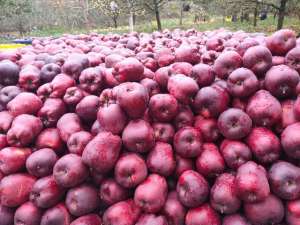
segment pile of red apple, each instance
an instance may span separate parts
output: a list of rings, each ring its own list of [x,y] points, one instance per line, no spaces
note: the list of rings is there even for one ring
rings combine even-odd
[[[300,41],[292,30],[281,30],[269,35],[222,30],[199,32],[193,30],[146,33],[114,34],[65,35],[59,38],[47,38],[35,39],[32,45],[17,50],[0,52],[0,221],[0,225],[197,225],[300,225],[300,95],[300,77]]]

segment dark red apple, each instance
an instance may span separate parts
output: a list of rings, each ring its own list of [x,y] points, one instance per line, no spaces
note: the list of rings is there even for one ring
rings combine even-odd
[[[121,148],[121,138],[118,136],[112,134],[112,133],[102,131],[104,132],[101,132],[90,141],[86,146],[83,152],[82,157],[83,162],[88,166],[93,169],[99,172],[103,173],[107,172],[113,168],[119,157],[119,155]]]
[[[36,181],[32,187],[29,198],[31,202],[33,202],[37,207],[42,208],[49,208],[55,206],[63,197],[65,193],[65,189],[57,184],[57,183],[53,177],[54,176],[48,176],[46,177],[40,178],[40,179]]]
[[[280,224],[284,217],[284,206],[281,200],[274,195],[270,194],[268,197],[263,200],[259,202],[253,203],[245,203],[244,206],[244,211],[246,216],[253,225],[261,225],[276,224]]]
[[[242,66],[242,59],[241,57],[237,52],[233,51],[226,51],[222,53],[221,53],[215,61],[213,68],[216,75],[218,77],[221,79],[226,79],[229,75],[231,73],[236,69]]]
[[[203,204],[202,206],[195,208],[189,210],[186,215],[185,220],[185,225],[200,225],[204,224],[215,225],[221,225],[221,220],[217,212],[208,204]]]
[[[209,187],[208,183],[204,178],[203,176],[196,172],[192,170],[187,170],[181,174],[178,180],[177,186],[176,189],[178,196],[178,198],[183,205],[190,208],[198,207],[199,206],[205,202],[209,194]]]
[[[140,184],[139,184],[135,190],[134,195],[134,201],[137,206],[145,212],[148,213],[156,213],[160,211],[164,205],[167,197],[167,183],[164,177],[162,177],[156,174],[152,174],[145,178],[147,179]]]
[[[279,157],[281,152],[281,146],[279,138],[270,130],[266,128],[260,127],[254,127],[251,132],[247,138],[247,143],[257,160],[261,163],[266,164],[275,162]]]
[[[151,127],[149,123],[144,120],[139,119],[137,120],[133,120],[129,122],[123,131],[122,136],[123,145],[130,151],[141,153],[143,153],[147,152],[152,149],[153,146],[155,145],[154,134],[153,128]]]
[[[252,161],[248,161],[240,166],[237,171],[237,173],[235,183],[237,189],[237,193],[240,199],[241,199],[245,202],[249,203],[258,202],[262,201],[266,199],[270,193],[270,189],[268,181],[267,176],[266,170],[261,166]]]
[[[36,180],[34,177],[27,174],[16,173],[16,174],[9,175],[4,177],[0,182],[0,202],[2,206],[11,207],[17,207],[29,200],[29,195]]]
[[[269,49],[263,46],[258,45],[258,46],[251,47],[247,49],[243,57],[243,66],[253,71],[255,75],[262,77],[269,69],[272,65],[272,54]]]
[[[241,202],[237,195],[237,192],[235,184],[235,178],[232,174],[226,173],[224,173],[217,177],[214,184],[211,189],[210,196],[210,203],[213,208],[217,211],[223,214],[230,214],[234,213],[238,211],[241,205]]]

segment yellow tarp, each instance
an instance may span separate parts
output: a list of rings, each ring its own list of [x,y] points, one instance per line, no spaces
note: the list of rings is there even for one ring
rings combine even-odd
[[[25,46],[27,45],[21,44],[0,44],[0,51],[9,50],[20,48]]]

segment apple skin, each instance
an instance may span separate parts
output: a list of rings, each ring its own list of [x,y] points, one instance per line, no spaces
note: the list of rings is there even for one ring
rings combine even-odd
[[[224,173],[217,177],[215,182],[211,189],[210,196],[210,203],[213,208],[217,211],[223,214],[231,214],[237,212],[241,206],[241,202],[237,195],[237,193],[235,185],[235,177],[232,175],[228,173]]]
[[[84,149],[89,142],[93,137],[89,132],[85,131],[78,131],[80,132],[73,133],[69,138],[67,142],[67,146],[70,153],[73,153],[81,156]]]
[[[107,131],[111,132],[114,134],[119,134],[122,132],[126,125],[127,121],[127,117],[125,113],[120,106],[121,105],[114,103],[112,104],[108,103],[110,104],[105,104],[99,107],[99,109],[97,113],[97,120],[98,120],[101,127]],[[118,121],[117,123],[115,122]]]
[[[15,116],[17,116],[23,114],[29,114],[36,115],[42,106],[42,102],[35,94],[27,92],[24,92],[19,94],[7,104],[7,108],[10,113]]]
[[[116,79],[120,82],[133,81],[139,81],[143,78],[144,68],[143,64],[135,58],[130,57],[125,59],[115,64],[113,68],[113,74]]]
[[[227,78],[231,72],[240,67],[241,67],[242,63],[242,59],[240,55],[237,52],[233,51],[225,51],[219,55],[214,64],[213,68],[216,75],[218,77],[221,79],[227,79]]]
[[[7,175],[22,171],[24,169],[26,161],[32,152],[30,148],[21,148],[11,147],[7,147],[0,150],[0,162],[1,162],[0,166],[0,170],[3,174]]]
[[[46,64],[41,68],[40,75],[40,79],[42,84],[47,83],[52,81],[56,75],[60,74],[61,73],[61,69],[60,66],[54,63],[48,63],[50,64]]]
[[[88,68],[82,71],[79,77],[79,86],[85,91],[92,94],[97,94],[101,91],[105,84],[105,81],[104,68],[98,67],[91,67],[93,68]]]
[[[42,217],[40,225],[49,225],[53,224],[68,225],[71,223],[71,216],[68,211],[66,207],[63,203],[60,203],[55,206],[50,208],[45,211]]]
[[[101,173],[103,173],[107,172],[113,168],[119,157],[120,152],[121,148],[121,138],[118,136],[111,134],[113,133],[102,131],[104,132],[101,132],[92,139],[86,146],[83,152],[82,157],[83,162],[88,166],[93,169]]]
[[[260,202],[254,203],[245,203],[244,208],[245,214],[246,216],[252,224],[257,225],[263,225],[272,223],[274,224],[279,223],[283,220],[284,216],[284,206],[281,200],[274,195],[270,194],[268,197]],[[269,206],[272,205],[272,207]]]
[[[116,97],[118,103],[130,118],[134,119],[141,118],[146,110],[149,100],[149,95],[147,89],[142,85],[138,83],[134,82],[125,82],[114,88],[113,91]]]
[[[34,184],[36,180],[36,178],[27,174],[18,173],[14,173],[16,174],[9,175],[3,178],[0,182],[0,199],[1,205],[8,207],[17,207],[26,202],[29,198],[30,193]]]
[[[176,99],[176,98],[171,95],[167,94],[156,94],[150,98],[149,105],[149,110],[151,115],[156,121],[161,122],[168,122],[172,120],[176,115],[178,110],[178,103]]]
[[[253,71],[252,72],[259,77],[261,77],[271,68],[272,64],[272,54],[269,49],[263,46],[253,46],[255,47],[250,47],[245,53],[243,56],[243,66],[249,69]]]
[[[94,95],[90,95],[83,97],[80,102],[76,105],[75,111],[78,116],[79,116],[81,120],[88,123],[94,121],[97,117],[97,112],[100,106],[100,101],[98,97]]]
[[[171,145],[166,143],[160,142],[156,142],[156,144],[152,150],[149,153],[147,157],[147,166],[150,172],[159,174],[160,175],[167,177],[173,174],[174,169],[175,171],[176,163],[175,158],[173,153],[173,149]]]
[[[299,221],[300,215],[299,217],[300,208],[300,204],[299,200],[295,200],[293,201],[289,201],[286,206],[286,220],[288,224],[293,225],[299,225]]]
[[[85,215],[93,212],[99,206],[100,200],[98,196],[98,192],[96,188],[91,185],[87,184],[82,184],[82,185],[74,187],[68,190],[65,201],[66,205],[67,208],[71,215],[73,215],[77,217]]]
[[[50,98],[46,99],[43,105],[40,109],[37,114],[43,123],[44,126],[47,127],[52,127],[56,126],[57,122],[66,112],[67,111],[65,103],[60,99],[58,98]]]
[[[280,156],[281,152],[281,146],[279,138],[270,130],[266,128],[262,127],[254,127],[247,138],[247,143],[251,150],[253,154],[260,163],[265,164],[269,164],[274,162],[277,161]]]
[[[270,168],[268,175],[269,175],[269,182],[272,190],[274,194],[275,194],[282,199],[289,200],[294,200],[299,198],[300,196],[300,178],[299,171],[300,173],[300,168],[288,162],[280,161],[282,162],[277,162],[273,164]]]
[[[188,225],[199,225],[204,224],[217,225],[221,225],[221,221],[220,217],[216,211],[208,204],[204,204],[199,207],[190,209],[189,210],[187,213],[185,220],[185,224]]]
[[[249,221],[243,216],[242,216],[239,214],[230,214],[232,215],[228,215],[223,218],[223,225],[250,225]]]
[[[129,190],[123,187],[119,184],[113,179],[111,178],[109,178],[102,181],[101,184],[99,192],[100,199],[107,205],[110,206],[121,201],[128,199],[129,195]]]
[[[0,91],[0,103],[3,108],[6,108],[8,102],[9,102],[22,92],[22,91],[19,87],[15,86],[4,86]]]
[[[175,152],[182,156],[182,157],[186,157],[191,158],[199,156],[202,152],[203,151],[202,146],[203,142],[201,133],[196,129],[192,127],[184,127],[175,133],[173,144]]]
[[[1,111],[0,114],[0,129],[1,133],[5,133],[4,134],[8,131],[11,126],[12,122],[14,118],[14,117],[10,112],[6,111]]]
[[[166,216],[151,214],[142,214],[136,224],[137,225],[149,225],[153,224],[158,225],[168,225],[167,221],[165,217]]]
[[[296,35],[294,31],[287,29],[282,29],[278,31],[277,31],[267,38],[266,46],[267,44],[267,46],[274,55],[284,55],[290,50],[296,46]]]
[[[117,162],[114,169],[115,179],[122,187],[127,188],[131,188],[135,187],[145,180],[147,177],[148,173],[148,169],[146,165],[146,163],[142,157],[134,153],[129,153],[120,157]]]
[[[208,183],[204,178],[204,177],[195,171],[189,170],[187,170],[180,175],[177,185],[176,190],[178,194],[178,198],[181,203],[185,206],[191,208],[197,207],[204,203],[206,200],[209,194],[209,187]]]
[[[137,205],[135,204],[133,200],[129,200],[125,201],[122,201],[115,204],[106,209],[103,215],[103,224],[106,225],[134,225],[138,219],[140,215],[141,211]]]
[[[167,87],[170,94],[174,96],[178,101],[186,104],[190,103],[192,98],[196,95],[198,90],[199,90],[199,87],[196,81],[189,77],[182,74],[179,74],[172,76],[169,78]]]
[[[31,144],[37,136],[42,130],[43,125],[42,124],[41,120],[37,117],[27,114],[21,114],[14,119],[10,128],[7,133],[7,141],[10,146],[19,147],[25,147]]]
[[[238,169],[241,165],[252,159],[252,153],[249,147],[245,144],[243,142],[225,139],[221,144],[220,149],[220,151],[228,167],[234,170]]]
[[[14,223],[14,214],[15,210],[12,208],[6,207],[2,205],[0,205],[0,213],[1,221],[1,225],[10,225]]]
[[[139,184],[135,190],[134,195],[134,201],[137,206],[145,212],[148,213],[156,213],[160,211],[164,205],[167,197],[167,183],[164,177],[161,176],[156,174],[151,174],[140,184]]]
[[[55,98],[59,98],[63,97],[66,91],[69,87],[75,86],[75,80],[69,76],[65,74],[58,74],[58,75],[54,77],[50,84],[51,84],[51,91],[49,94],[50,97]]]
[[[294,69],[299,73],[300,73],[300,65],[299,61],[300,57],[300,47],[299,46],[292,49],[286,54],[285,59],[285,63],[289,66]]]
[[[174,63],[175,59],[175,57],[171,49],[165,48],[164,48],[160,50],[157,55],[157,61],[160,68],[163,67],[170,65],[170,64]]]
[[[218,177],[225,169],[225,163],[223,158],[219,151],[218,147],[215,144],[211,143],[206,143],[202,146],[203,150],[202,153],[198,156],[195,162],[197,171],[201,174],[206,178],[211,178]]]
[[[38,135],[36,139],[35,146],[37,149],[48,148],[52,149],[53,150],[58,154],[62,154],[60,153],[64,152],[64,143],[62,139],[60,137],[59,132],[57,128],[46,128]]]
[[[138,119],[139,120],[134,120],[130,121],[124,129],[122,134],[122,138],[123,144],[129,151],[140,153],[145,153],[150,151],[155,144],[154,136],[154,132],[153,129],[149,123],[144,120]],[[137,128],[141,132],[136,132]]]
[[[190,106],[182,104],[179,104],[178,111],[178,112],[173,121],[173,124],[176,130],[177,131],[184,127],[191,126],[193,126],[194,120],[194,114]]]
[[[252,161],[248,161],[242,165],[238,168],[235,183],[237,189],[237,193],[240,199],[241,199],[245,202],[249,203],[253,203],[265,200],[269,195],[270,194],[270,190],[269,183],[268,183],[266,170],[261,166]]]
[[[42,210],[37,207],[31,202],[26,202],[16,209],[16,211],[14,217],[14,224],[19,225],[26,224],[39,225],[41,220],[42,214]]]
[[[29,156],[26,161],[26,168],[28,172],[32,175],[36,177],[43,177],[52,174],[53,168],[58,159],[57,155],[56,154],[52,149],[48,148],[44,148],[38,150],[34,152],[30,155]]]
[[[193,66],[193,65],[187,62],[176,62],[172,64],[169,67],[170,72],[171,76],[179,74],[184,74],[182,75],[190,76],[192,72]]]
[[[55,180],[59,185],[63,187],[68,188],[74,187],[85,181],[88,176],[88,169],[84,163],[83,165],[82,159],[80,156],[73,154],[67,154],[60,158],[55,164],[53,170],[53,175]]]
[[[297,71],[285,65],[279,65],[277,66],[273,66],[266,74],[264,84],[266,89],[274,96],[280,99],[281,98],[285,98],[289,97],[295,93],[295,91],[296,87],[299,82],[299,75]]]
[[[0,72],[1,76],[0,80],[0,84],[7,86],[10,85],[16,85],[18,82],[20,69],[18,65],[11,61],[7,59],[8,60],[0,60]]]
[[[284,152],[290,157],[295,159],[299,159],[300,158],[300,154],[299,147],[298,147],[300,144],[298,136],[299,136],[300,124],[299,122],[297,122],[286,127],[281,134],[281,142]],[[291,141],[294,140],[296,141]]]
[[[220,133],[218,129],[217,122],[215,119],[206,119],[201,116],[196,116],[195,118],[194,127],[200,130],[201,133],[204,141],[207,142],[213,142],[217,141],[220,136]]]
[[[83,99],[84,95],[84,93],[80,88],[76,87],[71,87],[67,89],[63,97],[63,100],[64,102],[68,107],[71,110]]]
[[[220,115],[219,114],[226,110],[229,104],[229,98],[228,94],[224,90],[220,90],[219,88],[211,86],[207,86],[209,87],[204,87],[199,90],[194,99],[193,105],[195,112],[199,113],[202,116],[206,118],[216,118]]]
[[[227,81],[228,90],[231,95],[235,97],[243,98],[251,96],[254,93],[258,90],[259,86],[259,82],[255,74],[250,70],[246,68],[238,68],[231,73],[228,78]]]
[[[211,85],[214,82],[215,78],[215,74],[213,68],[206,64],[200,63],[193,66],[192,71],[190,76],[197,81],[197,85],[198,84],[200,88],[203,87]]]
[[[231,108],[221,113],[221,114],[218,119],[218,127],[220,131],[221,134],[226,138],[235,140],[244,138],[245,137],[249,134],[252,128],[252,121],[250,117],[243,111],[239,109]]]
[[[222,38],[216,37],[213,37],[209,38],[206,42],[206,49],[209,50],[213,50],[218,52],[222,52],[224,48],[224,40]]]
[[[89,66],[89,62],[87,56],[83,54],[73,53],[67,58],[62,67],[62,72],[74,78],[74,79],[78,79],[78,78],[83,70]]]
[[[82,130],[82,127],[80,119],[78,115],[74,113],[65,113],[57,122],[57,128],[59,132],[61,139],[65,142],[67,142],[71,135],[72,134],[74,133]]]
[[[57,184],[53,176],[47,176],[37,180],[34,184],[31,190],[29,198],[31,202],[32,202],[38,207],[44,209],[50,208],[55,206],[62,199],[65,193],[65,189]]]
[[[125,57],[119,54],[113,53],[108,55],[105,58],[105,67],[108,68],[112,68],[118,63],[125,59]]]
[[[198,49],[194,47],[187,45],[183,45],[181,46],[175,50],[174,54],[175,56],[175,61],[178,62],[187,62],[192,64],[196,64],[200,62],[200,55]]]
[[[259,126],[270,127],[274,125],[276,123],[280,121],[282,114],[282,109],[279,101],[274,97],[268,91],[264,90],[259,90],[250,98],[246,109],[246,113],[249,115],[252,120],[254,125]]]
[[[70,225],[101,225],[102,223],[102,221],[100,217],[96,214],[87,214],[89,215],[85,215],[78,218],[73,221],[72,222]]]
[[[172,74],[169,66],[164,66],[166,67],[162,67],[157,70],[154,75],[154,79],[159,85],[161,89],[162,90],[163,90],[167,89],[168,81]]]

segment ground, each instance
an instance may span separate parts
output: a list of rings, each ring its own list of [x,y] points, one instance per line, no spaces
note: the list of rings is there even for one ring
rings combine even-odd
[[[184,18],[182,27],[179,24],[179,19],[168,19],[162,18],[162,24],[163,28],[171,29],[180,28],[185,29],[194,28],[201,31],[217,29],[223,27],[234,31],[239,30],[243,30],[249,32],[259,32],[270,33],[276,31],[276,25],[277,21],[271,16],[267,19],[262,21],[258,19],[258,23],[256,27],[253,26],[252,20],[248,22],[231,22],[225,21],[224,23],[222,17],[215,17],[206,22],[200,22],[195,24],[192,17],[188,17]],[[59,36],[65,33],[72,33],[76,34],[83,33],[87,33],[92,31],[88,29],[69,30],[61,28],[51,28],[53,29],[35,30],[26,35],[30,37],[35,36]],[[284,27],[289,28],[295,30],[299,35],[300,31],[300,19],[288,17],[285,18]],[[100,29],[102,28],[92,30],[93,32],[106,33],[112,32],[115,33],[124,33],[129,31],[128,26],[121,26],[117,28],[108,28]],[[135,28],[136,31],[141,32],[151,32],[156,30],[156,22],[152,21],[151,23],[137,25]],[[0,37],[0,43],[5,41],[5,39]]]

